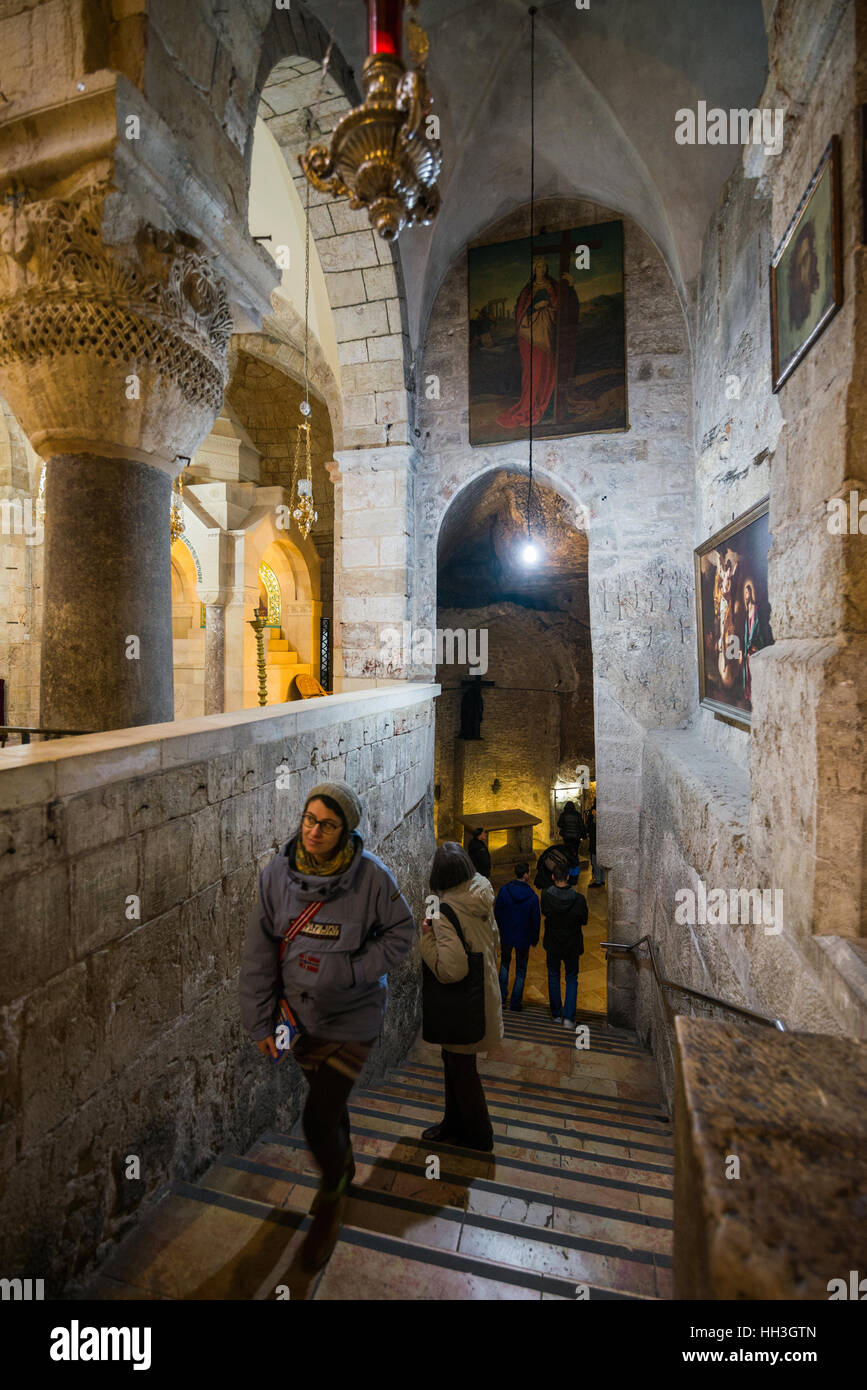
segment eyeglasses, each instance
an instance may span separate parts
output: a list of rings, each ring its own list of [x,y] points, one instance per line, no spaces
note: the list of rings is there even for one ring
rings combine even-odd
[[[302,825],[309,830],[313,830],[318,826],[327,834],[333,833],[341,828],[340,824],[332,820],[326,819],[320,821],[310,813],[305,813],[302,817]]]

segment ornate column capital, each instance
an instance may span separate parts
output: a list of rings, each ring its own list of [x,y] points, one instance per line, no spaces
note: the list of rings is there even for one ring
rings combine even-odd
[[[222,402],[227,377],[226,352],[233,325],[227,289],[199,241],[182,232],[169,233],[141,220],[118,243],[108,244],[103,235],[103,218],[112,187],[104,180],[73,197],[14,202],[0,209],[0,388],[38,453],[47,458],[59,454],[82,454],[136,460],[176,474],[176,458],[190,458],[207,435]]]

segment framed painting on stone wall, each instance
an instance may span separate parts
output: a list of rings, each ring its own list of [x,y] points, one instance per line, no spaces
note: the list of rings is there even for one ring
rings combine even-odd
[[[839,137],[833,135],[780,245],[772,258],[770,274],[773,391],[777,392],[809,351],[843,303]]]
[[[614,221],[560,231],[538,233],[531,242],[530,237],[471,248],[468,253],[469,329],[469,434],[471,446],[528,439],[532,417],[533,438],[554,438],[584,433],[619,431],[628,429],[622,221]]]
[[[752,709],[752,682],[751,659],[757,652],[773,644],[768,593],[769,498],[764,499],[695,549],[695,567],[700,705],[746,729],[750,725]]]

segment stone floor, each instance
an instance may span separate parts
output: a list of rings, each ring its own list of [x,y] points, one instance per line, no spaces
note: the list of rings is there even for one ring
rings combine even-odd
[[[107,1260],[84,1293],[85,1298],[189,1300],[317,1300],[671,1298],[673,1146],[652,1060],[630,1033],[612,1029],[596,1014],[578,1013],[589,1029],[590,1050],[576,1049],[574,1035],[553,1024],[544,1008],[530,1004],[521,1014],[505,1014],[506,1038],[479,1062],[495,1132],[494,1154],[422,1142],[420,1132],[442,1116],[441,1051],[418,1040],[406,1061],[375,1087],[353,1093],[350,1108],[357,1169],[337,1247],[325,1269],[311,1278],[299,1266],[298,1255],[317,1182],[316,1169],[301,1137],[266,1131],[245,1155],[224,1153],[196,1183],[175,1183]],[[432,1177],[431,1156],[439,1158],[440,1172]]]
[[[585,950],[580,962],[578,997],[578,1008],[605,1014],[607,1007],[606,980],[607,976],[605,956],[599,945],[607,936],[608,891],[606,887],[589,887],[591,872],[588,855],[581,854],[582,869],[577,887],[588,902],[589,920],[583,931]],[[541,944],[531,951],[524,997],[525,1003],[548,1005],[546,958]],[[491,877],[495,890],[514,875],[511,866],[495,866]],[[514,961],[510,981],[510,989],[514,978]],[[535,872],[535,865],[531,871],[531,883]]]

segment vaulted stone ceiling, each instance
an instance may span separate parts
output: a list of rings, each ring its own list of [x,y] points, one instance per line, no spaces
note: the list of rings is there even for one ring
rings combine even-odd
[[[536,21],[536,183],[538,196],[582,195],[635,217],[664,253],[683,301],[688,304],[699,269],[701,239],[722,188],[741,153],[739,146],[679,146],[674,140],[675,110],[706,100],[709,107],[753,107],[762,95],[767,66],[767,42],[761,0],[594,0],[589,9],[577,10],[571,0],[542,1]],[[432,41],[428,71],[444,147],[443,208],[433,227],[405,232],[398,243],[406,281],[410,335],[417,345],[443,274],[462,246],[529,196],[529,17],[524,0],[421,0],[418,14]],[[358,0],[312,0],[309,7],[334,36],[359,81],[366,50],[366,7]]]
[[[507,600],[528,608],[567,611],[580,618],[588,617],[587,568],[587,534],[578,528],[572,507],[557,492],[534,481],[530,511],[532,535],[540,550],[540,562],[530,569],[521,561],[521,551],[527,539],[526,525],[528,477],[498,469],[479,478],[457,495],[445,515],[438,545],[438,605],[446,607],[478,607]]]

